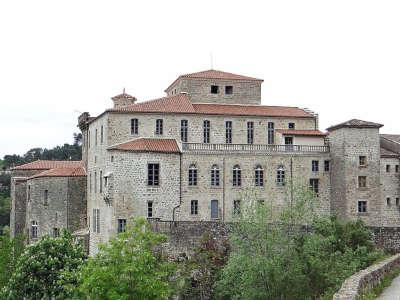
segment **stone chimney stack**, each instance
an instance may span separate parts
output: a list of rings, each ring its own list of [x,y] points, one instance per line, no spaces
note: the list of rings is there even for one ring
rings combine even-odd
[[[124,89],[122,94],[120,94],[111,98],[113,100],[114,104],[114,108],[120,108],[134,104],[136,104],[135,103],[137,99],[134,97],[126,93],[125,94],[125,89]]]

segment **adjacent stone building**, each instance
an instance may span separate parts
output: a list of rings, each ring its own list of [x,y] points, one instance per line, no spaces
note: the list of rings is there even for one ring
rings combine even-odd
[[[134,216],[145,216],[154,220],[195,222],[202,221],[230,222],[248,200],[248,191],[261,203],[279,208],[288,204],[288,187],[292,184],[309,186],[319,200],[319,212],[326,215],[335,214],[345,220],[361,218],[371,226],[399,226],[399,169],[400,135],[380,135],[379,130],[383,125],[354,119],[331,127],[325,133],[318,129],[318,115],[305,108],[261,105],[261,79],[213,70],[179,76],[165,91],[167,96],[155,100],[140,101],[124,92],[112,98],[114,106],[93,118],[86,112],[79,117],[78,124],[83,136],[82,154],[83,160],[79,180],[70,175],[54,177],[29,174],[13,178],[13,204],[12,221],[16,228],[32,226],[32,217],[40,220],[38,232],[50,233],[55,228],[79,229],[89,233],[90,254],[96,254],[99,243],[107,241],[118,232],[124,230],[128,219]],[[40,197],[48,183],[48,192],[63,194],[52,210],[34,210],[42,205]],[[28,188],[26,181],[42,192],[34,194],[38,202],[27,203],[22,192]],[[77,180],[79,188],[67,189],[72,180]],[[62,211],[65,215],[59,216],[56,212]],[[86,186],[80,181],[86,179]],[[74,221],[68,221],[72,214]]]

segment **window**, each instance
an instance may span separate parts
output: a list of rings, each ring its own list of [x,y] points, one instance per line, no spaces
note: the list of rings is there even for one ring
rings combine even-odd
[[[88,130],[88,148],[90,148],[90,139],[91,135],[90,130]]]
[[[358,202],[358,212],[361,213],[366,213],[367,211],[367,201],[361,200],[359,201]]]
[[[277,170],[277,185],[281,186],[285,185],[285,170],[283,166],[279,166]]]
[[[324,170],[325,172],[329,172],[330,170],[330,161],[329,160],[325,160],[324,163]]]
[[[155,134],[160,135],[164,134],[163,133],[163,119],[157,119],[156,122],[156,127]]]
[[[110,161],[113,162],[114,162],[114,156],[111,156]]]
[[[247,143],[249,144],[253,144],[254,142],[254,122],[247,122]]]
[[[219,86],[215,85],[211,85],[211,91],[210,89],[211,93],[212,94],[218,94],[219,92]]]
[[[232,180],[233,186],[241,186],[241,170],[239,165],[235,165],[233,168],[233,176]]]
[[[37,238],[38,236],[38,225],[37,221],[32,221],[31,224],[31,238]]]
[[[100,232],[100,209],[93,209],[93,232],[101,233]]]
[[[218,165],[213,165],[211,168],[211,186],[212,186],[216,187],[220,185],[220,171]]]
[[[390,206],[391,204],[391,199],[392,198],[388,197],[387,196],[386,201],[387,206]]]
[[[28,194],[27,199],[28,197],[28,203],[30,201],[31,191],[31,187],[32,186],[28,185]]]
[[[312,163],[312,172],[319,172],[319,161],[315,160],[313,160]]]
[[[398,173],[399,173],[399,165],[395,165],[395,172]]]
[[[358,187],[361,188],[366,188],[367,186],[367,181],[366,176],[359,176],[358,179]]]
[[[391,165],[386,165],[386,171],[388,174],[391,170]]]
[[[150,186],[159,186],[159,176],[160,168],[158,163],[151,163],[149,164],[148,165],[148,183],[146,183]]]
[[[399,206],[400,202],[400,201],[399,197],[396,197],[396,206]]]
[[[188,185],[191,186],[197,186],[197,168],[195,164],[191,164],[189,167],[188,180]]]
[[[44,190],[44,201],[43,203],[46,207],[48,204],[48,190]]]
[[[231,144],[232,142],[232,121],[227,121],[225,122],[226,132],[226,144]]]
[[[295,129],[295,123],[291,122],[292,123],[288,123],[288,128],[291,129]]]
[[[126,228],[126,226],[127,220],[125,219],[118,219],[118,224],[117,231],[118,233],[125,232]]]
[[[359,156],[359,166],[362,167],[366,166],[366,156]]]
[[[132,119],[131,120],[131,135],[137,135],[138,133],[138,119],[136,118]]]
[[[181,120],[181,130],[180,128],[181,140],[183,142],[188,142],[188,120]]]
[[[60,232],[59,228],[53,228],[53,237],[59,237],[60,233]]]
[[[97,172],[94,172],[94,192],[97,193]]]
[[[152,218],[153,216],[153,203],[152,201],[148,201],[147,204],[147,216],[148,218]]]
[[[315,193],[318,198],[319,192],[319,179],[310,179],[310,187],[311,191]]]
[[[95,129],[95,144],[97,147],[98,141],[98,129]]]
[[[100,143],[103,144],[104,138],[104,132],[103,125],[101,126],[100,135]]]
[[[103,184],[103,180],[102,171],[100,171],[99,178],[99,192],[102,193]]]
[[[208,120],[204,120],[203,125],[203,142],[206,143],[210,143],[210,121]]]
[[[211,219],[217,219],[219,216],[219,209],[218,200],[211,200]]]
[[[261,165],[257,165],[255,169],[255,186],[259,186],[260,187],[264,185],[263,174],[264,176],[263,171],[264,171]]]
[[[268,122],[268,144],[274,144],[274,123],[272,122]]]
[[[285,150],[288,151],[293,151],[293,137],[289,136],[287,136],[284,138],[285,146]]]
[[[233,214],[236,215],[240,215],[241,211],[241,201],[239,200],[234,200],[233,205]]]
[[[89,192],[92,193],[92,173],[90,173],[89,176]]]
[[[191,200],[191,215],[198,215],[198,200]]]
[[[229,95],[233,94],[233,86],[225,86],[225,94]]]

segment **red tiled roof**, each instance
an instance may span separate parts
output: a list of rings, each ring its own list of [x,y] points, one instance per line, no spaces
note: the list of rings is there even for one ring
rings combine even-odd
[[[327,133],[324,133],[318,130],[293,130],[287,129],[289,130],[284,129],[284,130],[281,129],[275,130],[283,135],[308,136],[316,136],[323,137],[327,136]]]
[[[73,168],[80,167],[84,166],[82,161],[66,161],[44,160],[36,160],[36,161],[28,163],[12,168],[12,170],[47,170],[55,168]]]
[[[224,115],[251,116],[276,117],[304,117],[311,118],[313,115],[300,108],[294,107],[273,106],[253,105],[220,104],[192,104],[188,95],[186,93],[139,103],[119,108],[110,109],[111,112],[124,112],[167,113],[207,114]]]
[[[345,127],[350,128],[379,128],[383,126],[382,124],[366,121],[361,120],[357,119],[351,119],[351,120],[332,126],[326,129],[329,131],[330,131]]]
[[[179,147],[175,139],[164,139],[144,138],[140,138],[131,141],[115,145],[108,148],[110,150],[134,151],[135,152],[150,152],[171,153],[180,153]]]
[[[31,179],[43,177],[82,177],[86,176],[85,168],[81,167],[70,167],[68,168],[56,168],[44,171],[35,175],[30,177],[29,179]]]
[[[165,91],[169,89],[172,86],[181,78],[187,78],[208,79],[214,79],[229,80],[250,81],[264,81],[261,79],[259,79],[251,77],[235,74],[212,69],[210,70],[209,70],[193,73],[181,75],[171,84],[169,86]]]

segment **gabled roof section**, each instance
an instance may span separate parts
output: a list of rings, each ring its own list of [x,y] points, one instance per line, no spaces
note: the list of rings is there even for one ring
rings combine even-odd
[[[83,167],[83,162],[81,161],[66,161],[46,160],[36,160],[36,161],[25,164],[12,168],[12,170],[47,170],[57,168],[70,168]]]
[[[357,119],[351,119],[351,120],[332,126],[326,129],[329,131],[332,131],[341,128],[346,128],[344,127],[351,128],[379,128],[383,127],[383,124],[376,123]]]
[[[144,138],[140,138],[134,140],[112,146],[107,149],[110,150],[130,151],[135,152],[149,152],[170,153],[181,153],[180,149],[175,139],[166,139]]]
[[[86,175],[85,169],[82,167],[70,167],[68,168],[56,168],[44,171],[40,173],[34,175],[28,178],[29,179],[39,178],[44,177],[85,177]]]
[[[297,107],[270,106],[254,105],[247,105],[225,104],[192,104],[197,114],[203,114],[229,115],[244,116],[252,116],[275,117],[305,117],[309,118],[314,116],[304,110]]]
[[[287,130],[277,129],[279,130],[275,130],[283,135],[303,136],[322,137],[324,137],[328,135],[327,133],[324,133],[318,130]]]
[[[180,79],[183,78],[204,79],[213,79],[226,80],[247,81],[256,81],[263,82],[263,80],[261,79],[245,76],[227,72],[216,70],[211,69],[209,70],[193,73],[192,73],[181,75],[171,84],[167,87],[165,91],[166,91],[172,86]]]
[[[172,96],[168,97],[165,97],[153,100],[142,102],[135,104],[109,110],[109,111],[128,112],[149,112],[172,113],[194,113],[194,109],[190,100],[187,94],[181,94]]]
[[[389,150],[382,147],[380,147],[380,153],[381,157],[386,158],[398,158],[399,156],[399,154]]]
[[[400,143],[400,135],[390,134],[380,134],[380,137],[382,137],[386,139],[396,143]]]
[[[136,98],[124,92],[123,93],[115,96],[110,99],[114,100],[123,99],[132,100],[136,100]]]
[[[225,104],[208,104],[204,103],[192,104],[188,95],[186,94],[180,94],[178,95],[170,96],[122,107],[106,110],[110,112],[124,112],[128,113],[132,112],[155,113],[171,113],[217,115],[250,116],[277,117],[301,117],[312,118],[315,116],[303,109],[296,107],[273,106],[251,105]]]

